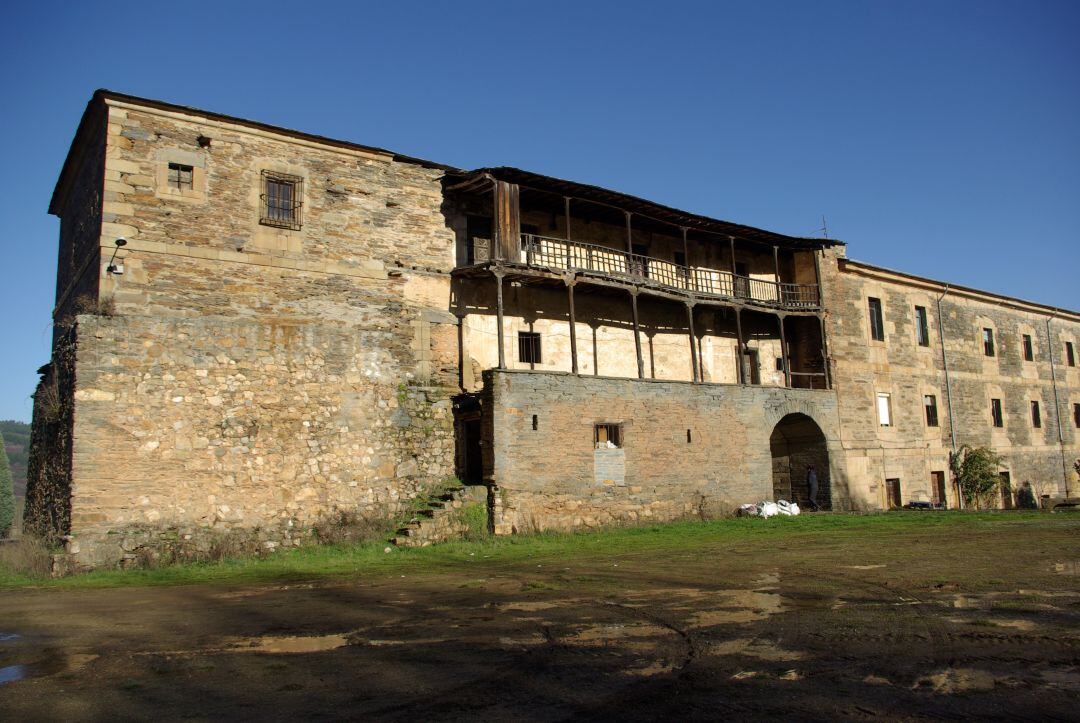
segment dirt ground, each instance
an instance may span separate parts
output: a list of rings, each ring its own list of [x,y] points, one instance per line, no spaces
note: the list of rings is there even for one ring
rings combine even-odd
[[[772,538],[765,536],[633,553],[607,553],[601,548],[573,556],[538,556],[513,562],[486,560],[479,551],[431,572],[387,573],[270,584],[75,590],[29,589],[0,591],[0,719],[19,720],[366,718],[383,720],[480,719],[488,720],[781,718],[792,719],[967,717],[1076,720],[1080,715],[1080,515],[1015,519],[1003,514],[994,522],[868,534],[829,531]]]

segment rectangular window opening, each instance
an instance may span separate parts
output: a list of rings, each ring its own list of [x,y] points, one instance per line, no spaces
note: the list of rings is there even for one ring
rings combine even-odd
[[[537,432],[538,428],[538,415],[534,414],[532,416],[532,430]]]
[[[260,224],[298,231],[302,224],[302,189],[303,179],[299,176],[262,170],[263,189]]]
[[[885,341],[881,300],[870,296],[868,299],[868,305],[870,320],[870,324],[871,338],[876,341]]]
[[[946,496],[945,475],[944,471],[931,471],[931,481],[933,501],[934,505],[943,506],[946,502]]]
[[[1001,400],[996,398],[991,400],[991,410],[993,426],[997,428],[1003,427],[1003,417]]]
[[[930,344],[929,335],[927,311],[925,307],[917,306],[915,308],[917,342],[919,346],[927,347]]]
[[[891,426],[891,396],[887,393],[877,393],[877,409],[879,420],[879,425],[884,427]]]
[[[1033,348],[1032,337],[1025,333],[1022,337],[1023,357],[1025,361],[1033,361]]]
[[[168,186],[180,190],[193,190],[193,166],[176,163],[168,163]]]
[[[901,496],[901,486],[899,478],[886,478],[887,505],[889,509],[900,509],[902,505]]]
[[[612,423],[599,423],[594,425],[594,445],[596,449],[607,449],[622,448],[623,444],[622,433],[622,428],[620,424]]]
[[[938,413],[935,395],[924,395],[924,402],[926,422],[928,427],[939,427],[938,417]]]
[[[690,429],[686,429],[686,440],[688,444],[693,442],[692,441],[692,434]]]
[[[984,352],[985,356],[990,357],[995,356],[995,352],[993,330],[990,328],[983,328],[982,333]]]
[[[1033,400],[1031,403],[1031,414],[1032,424],[1034,428],[1042,428],[1040,405],[1038,401]]]
[[[1073,406],[1074,426],[1080,430],[1080,403],[1074,403]]]
[[[537,332],[518,332],[518,343],[519,361],[523,363],[536,364],[540,364],[542,359],[541,352],[541,335]]]
[[[1072,342],[1066,342],[1065,344],[1067,365],[1071,367],[1076,365],[1074,347]]]

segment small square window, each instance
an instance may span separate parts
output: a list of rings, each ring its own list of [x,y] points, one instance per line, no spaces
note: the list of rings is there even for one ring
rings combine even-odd
[[[984,351],[985,356],[990,357],[995,357],[994,337],[992,328],[984,328],[982,331],[982,335]]]
[[[193,166],[170,162],[168,165],[168,187],[180,190],[193,190]]]
[[[879,393],[876,395],[878,418],[879,416],[879,425],[884,427],[891,426],[891,396],[887,393]]]
[[[881,301],[878,298],[868,297],[868,309],[870,320],[870,324],[871,338],[876,341],[884,341],[885,336],[884,331],[882,309]]]
[[[999,428],[1003,428],[1003,416],[1001,400],[996,398],[991,400],[991,406],[992,422],[994,427]]]
[[[775,371],[784,371],[784,359],[781,357],[776,357],[775,362]]]
[[[271,226],[293,230],[300,230],[302,223],[302,194],[303,179],[297,176],[263,170],[262,175],[263,182],[262,205],[260,223]]]
[[[925,307],[916,306],[915,310],[916,328],[917,342],[919,346],[927,347],[930,344],[927,311]]]
[[[1031,414],[1032,424],[1034,428],[1042,428],[1040,405],[1038,401],[1033,400],[1031,403]]]
[[[1033,361],[1034,356],[1033,353],[1033,346],[1032,337],[1027,334],[1023,334],[1022,337],[1023,357],[1025,361]]]
[[[924,395],[924,403],[926,422],[927,427],[939,427],[938,412],[935,395]]]
[[[523,363],[536,364],[540,364],[542,359],[541,352],[541,334],[534,332],[518,332],[518,343],[519,361]]]
[[[600,423],[594,425],[594,447],[597,449],[607,449],[622,448],[623,444],[622,432],[622,428],[620,424],[610,423]]]

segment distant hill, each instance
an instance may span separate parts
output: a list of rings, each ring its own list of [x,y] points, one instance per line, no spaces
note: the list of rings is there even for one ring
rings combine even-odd
[[[0,432],[3,436],[5,449],[9,458],[13,479],[14,493],[17,498],[25,497],[28,452],[30,440],[30,424],[11,420],[1,420],[0,425]]]

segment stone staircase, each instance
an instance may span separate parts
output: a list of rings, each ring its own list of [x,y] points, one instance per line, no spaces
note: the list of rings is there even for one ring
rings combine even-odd
[[[486,488],[481,486],[454,486],[441,489],[424,502],[424,506],[413,512],[411,519],[401,528],[397,530],[395,535],[390,541],[393,545],[405,547],[420,547],[456,539],[461,539],[470,531],[461,511],[468,505],[473,504],[486,505]]]

